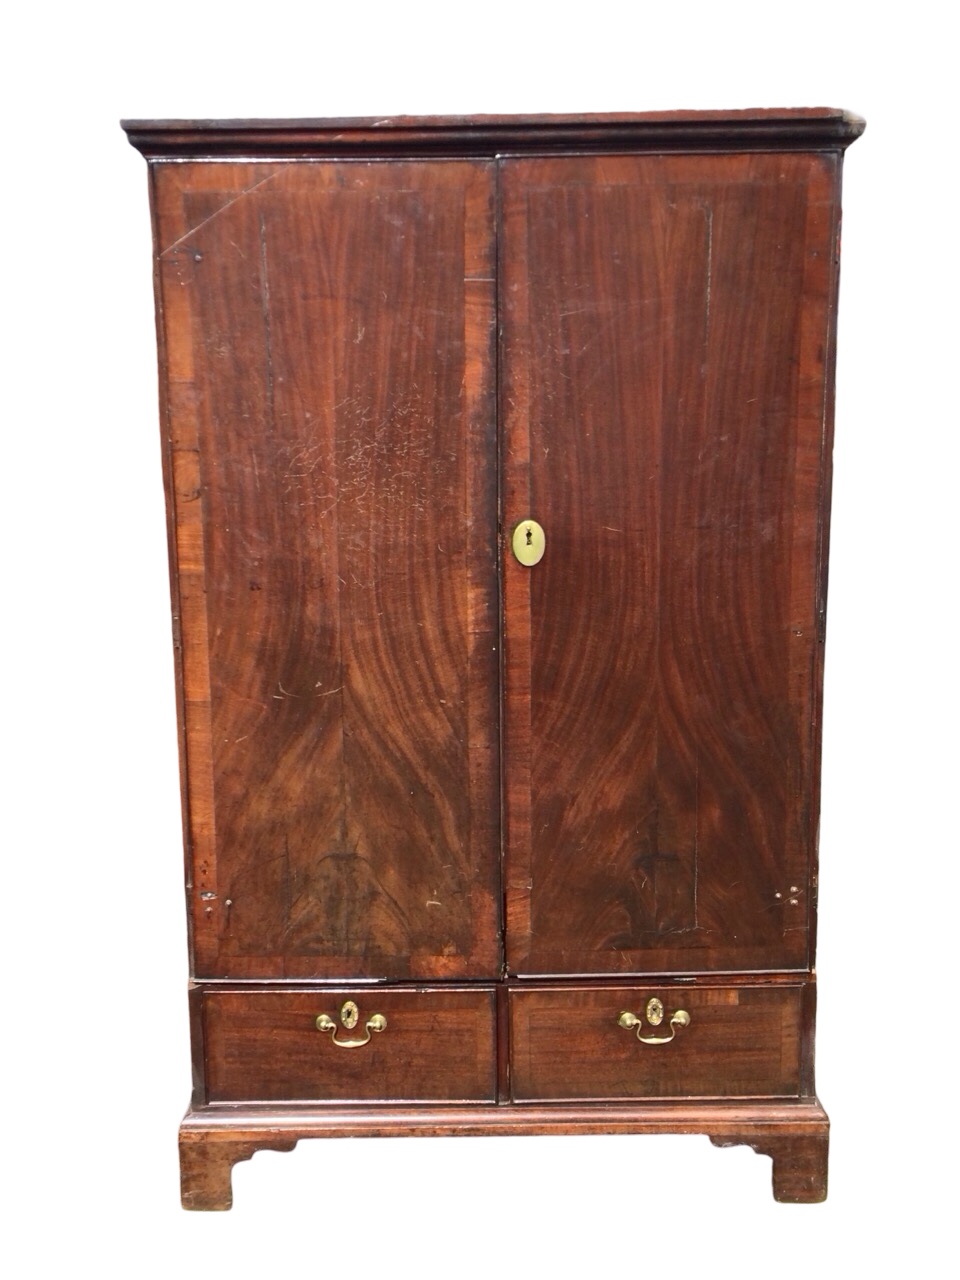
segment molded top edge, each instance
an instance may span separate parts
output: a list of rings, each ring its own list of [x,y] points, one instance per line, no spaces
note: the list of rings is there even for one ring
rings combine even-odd
[[[238,155],[248,156],[397,153],[454,155],[620,148],[663,151],[676,150],[834,149],[847,147],[864,130],[865,122],[859,116],[833,108],[797,108],[568,115],[499,115],[269,120],[125,120],[120,123],[132,144],[148,158]]]

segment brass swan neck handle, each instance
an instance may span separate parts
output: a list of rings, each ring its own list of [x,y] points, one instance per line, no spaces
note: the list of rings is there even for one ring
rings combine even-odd
[[[387,1019],[381,1014],[375,1013],[366,1021],[364,1029],[366,1033],[363,1038],[345,1039],[337,1039],[337,1033],[339,1029],[337,1022],[324,1013],[316,1018],[315,1026],[319,1031],[332,1033],[332,1043],[338,1047],[348,1049],[362,1047],[370,1041],[372,1034],[384,1031],[387,1025]],[[359,1020],[359,1012],[356,1005],[351,1001],[346,1001],[340,1012],[340,1021],[346,1030],[352,1030]]]
[[[690,1014],[681,1008],[670,1017],[669,1024],[671,1030],[668,1036],[652,1035],[641,1035],[642,1018],[629,1011],[622,1011],[618,1018],[618,1024],[621,1028],[629,1030],[636,1028],[636,1038],[642,1043],[652,1045],[658,1045],[670,1043],[675,1037],[678,1028],[688,1026],[691,1021]]]

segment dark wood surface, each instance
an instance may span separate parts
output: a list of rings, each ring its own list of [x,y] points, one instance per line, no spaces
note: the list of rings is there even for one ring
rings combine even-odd
[[[825,1130],[800,1136],[771,1132],[760,1134],[751,1131],[710,1136],[713,1144],[721,1148],[747,1144],[759,1154],[772,1157],[773,1198],[782,1203],[821,1203],[827,1198],[828,1166],[828,1134]]]
[[[776,1198],[811,1202],[825,1196],[828,1122],[813,1093],[816,837],[841,157],[864,123],[842,111],[820,109],[590,116],[125,122],[130,141],[150,159],[191,936],[194,1106],[180,1129],[185,1206],[229,1208],[232,1163],[306,1137],[465,1133],[702,1133],[772,1155]],[[656,997],[692,1016],[669,1045],[643,1045],[616,1018]],[[382,1013],[388,1027],[358,1048],[339,1049],[314,1023],[352,997],[366,1019]],[[547,556],[530,570],[508,552],[513,524],[528,516],[546,526]]]
[[[372,986],[361,988],[279,991],[248,990],[206,991],[203,1001],[208,1102],[361,1101],[496,1101],[496,1003],[493,988],[392,989]],[[332,1032],[317,1030],[316,1018],[323,1013],[334,1021],[339,1042],[365,1038],[367,1021],[376,1013],[386,1018],[386,1029],[369,1035],[369,1042],[354,1048],[333,1044]],[[341,1024],[340,1010],[348,999],[357,1005],[360,1020],[350,1031]]]
[[[258,1148],[288,1150],[300,1139],[343,1137],[529,1136],[573,1134],[705,1134],[719,1146],[748,1145],[773,1159],[773,1195],[789,1202],[817,1202],[825,1198],[829,1119],[816,1099],[793,1103],[721,1102],[690,1103],[677,1099],[668,1103],[515,1105],[506,1107],[458,1106],[295,1108],[237,1106],[190,1111],[179,1129],[184,1207],[196,1209],[228,1209],[233,1201],[229,1175],[234,1162],[249,1159]]]
[[[232,1169],[235,1164],[250,1159],[260,1150],[291,1151],[296,1146],[298,1139],[259,1134],[247,1139],[232,1138],[226,1141],[217,1133],[181,1131],[179,1145],[181,1184],[181,1200],[184,1210],[223,1211],[232,1208]]]
[[[499,973],[498,697],[492,169],[481,163],[160,167],[155,176],[178,583],[192,871],[191,897],[197,974],[231,977],[490,977]]]
[[[606,150],[692,151],[845,149],[863,130],[865,122],[857,115],[831,108],[725,110],[537,116],[409,117],[269,120],[123,121],[130,140],[148,158],[195,156],[277,156],[308,157],[336,155],[493,155],[505,153]]]
[[[722,156],[519,159],[503,163],[501,265],[505,529],[528,515],[546,527],[547,553],[531,570],[504,556],[507,953],[510,972],[531,975],[806,968],[815,885],[816,797],[811,725],[819,719],[826,377],[831,342],[838,169],[833,156]]]
[[[801,987],[616,987],[511,989],[511,1079],[514,1101],[652,1098],[799,1096]],[[691,1016],[689,1025],[677,1029],[669,1044],[641,1044],[634,1029],[625,1029],[617,1023],[622,1010],[642,1018],[641,1036],[665,1038],[671,1034],[669,1020],[680,1008]],[[661,1024],[652,1027],[645,1011],[652,998],[660,999],[664,1011]]]

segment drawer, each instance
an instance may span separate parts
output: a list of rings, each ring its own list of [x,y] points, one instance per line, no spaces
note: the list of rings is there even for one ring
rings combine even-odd
[[[513,989],[510,994],[511,1086],[514,1101],[753,1096],[798,1097],[800,1080],[801,986],[770,986],[688,987],[670,986]],[[624,1011],[642,1019],[638,1025],[625,1027],[618,1021]],[[680,1009],[688,1015],[687,1025],[671,1020]]]
[[[208,1102],[216,1102],[494,1101],[496,1097],[495,998],[493,989],[345,989],[205,991],[202,1000]],[[324,1015],[333,1026],[318,1030],[317,1019]],[[378,1031],[376,1015],[386,1023]]]

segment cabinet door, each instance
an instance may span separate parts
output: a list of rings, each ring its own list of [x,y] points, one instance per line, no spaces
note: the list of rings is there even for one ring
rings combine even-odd
[[[182,633],[181,683],[189,889],[196,969],[199,976],[432,978],[491,975],[499,970],[498,634],[494,374],[495,309],[492,165],[444,162],[183,163],[154,166],[154,197],[165,360],[175,602]]]
[[[501,262],[504,534],[526,516],[544,525],[547,547],[542,562],[528,569],[504,552],[507,964],[512,973],[591,973],[798,968],[807,965],[814,893],[822,607],[823,519],[828,461],[838,162],[834,156],[770,155],[549,158],[504,161]]]

